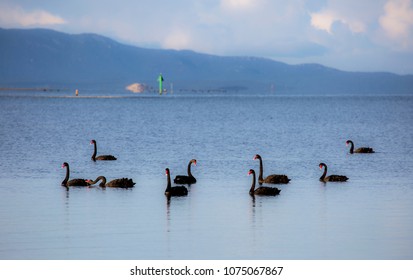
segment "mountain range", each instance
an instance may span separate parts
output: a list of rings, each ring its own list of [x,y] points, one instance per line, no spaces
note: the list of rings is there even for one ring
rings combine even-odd
[[[260,92],[269,91],[284,94],[413,94],[413,75],[400,75],[383,72],[353,72],[343,71],[318,64],[308,64],[292,65],[258,57],[220,56],[203,54],[185,50],[181,51],[143,48],[120,43],[106,37],[94,34],[68,34],[47,29],[0,29],[0,87],[73,87],[98,85],[123,88],[132,83],[141,83],[156,87],[158,75],[162,72],[166,85],[173,84],[174,89],[216,90],[221,89],[238,91],[243,90]]]

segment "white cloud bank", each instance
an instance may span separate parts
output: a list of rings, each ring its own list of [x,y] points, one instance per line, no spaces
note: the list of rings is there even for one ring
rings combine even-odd
[[[344,26],[354,34],[367,33],[370,25],[372,25],[377,19],[378,15],[382,12],[381,7],[385,0],[375,0],[371,1],[349,0],[344,1],[334,0],[327,0],[325,4],[320,7],[318,11],[310,12],[311,22],[311,26],[314,28],[325,31],[331,34],[335,34],[335,24]]]
[[[311,25],[316,28],[323,30],[331,34],[333,33],[332,28],[334,23],[338,22],[343,24],[347,26],[353,33],[362,33],[366,31],[366,24],[361,20],[352,17],[348,15],[342,14],[338,11],[328,9],[320,12],[314,13],[311,14]]]
[[[64,19],[58,16],[52,14],[44,10],[38,9],[30,11],[26,11],[21,8],[17,6],[6,6],[0,5],[0,26],[18,26],[23,27],[40,26],[44,26],[57,25],[67,23]]]
[[[221,0],[221,7],[226,10],[246,10],[251,8],[259,1],[255,0]]]
[[[386,34],[388,38],[394,41],[403,49],[408,49],[413,47],[413,9],[411,0],[389,0],[384,7],[385,14],[380,18],[380,24]]]
[[[191,35],[182,28],[178,28],[171,30],[171,32],[165,36],[163,43],[162,41],[162,46],[167,49],[175,49],[179,50],[186,49],[190,46],[192,45],[192,39]]]
[[[372,5],[362,1],[358,2],[351,1],[347,2],[348,8],[344,8],[340,2],[335,0],[329,0],[326,5],[322,10],[310,14],[312,27],[318,30],[322,30],[331,35],[336,35],[335,24],[341,24],[347,27],[353,34],[365,34],[373,41],[395,50],[413,51],[413,0],[382,0],[377,2],[376,8],[372,9]],[[376,34],[380,34],[381,40],[377,41]]]

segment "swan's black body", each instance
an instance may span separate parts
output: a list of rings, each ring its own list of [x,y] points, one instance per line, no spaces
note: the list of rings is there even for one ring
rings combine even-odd
[[[360,147],[356,149],[354,149],[354,145],[353,141],[349,140],[347,140],[346,143],[347,146],[350,145],[350,154],[357,153],[374,153],[374,152],[373,148],[369,147]]]
[[[93,185],[97,183],[99,181],[101,181],[102,182],[98,185],[101,187],[123,188],[132,188],[136,184],[132,179],[128,178],[124,178],[114,179],[107,183],[106,182],[106,177],[102,176],[98,176],[94,181],[89,180],[87,181],[89,185]]]
[[[260,187],[256,189],[255,190],[256,180],[256,175],[254,170],[252,169],[250,169],[248,175],[253,175],[252,184],[249,192],[251,196],[252,195],[261,195],[272,196],[279,195],[281,190],[277,188],[271,187]]]
[[[326,176],[327,172],[327,165],[324,163],[320,163],[319,166],[321,170],[324,166],[324,171],[322,175],[319,179],[323,182],[344,182],[348,180],[348,177],[341,175],[334,175]]]
[[[196,182],[196,178],[192,175],[191,170],[191,166],[193,163],[195,166],[197,162],[196,159],[192,159],[189,163],[187,169],[187,171],[188,175],[177,175],[174,180],[174,183],[177,184],[195,184]]]
[[[258,154],[256,154],[253,159],[255,160],[258,159],[260,163],[260,169],[259,174],[258,181],[261,185],[262,183],[281,184],[285,184],[289,183],[290,179],[286,175],[282,175],[274,174],[270,175],[265,178],[263,178],[263,164],[261,156]]]
[[[61,184],[61,185],[66,187],[71,186],[88,186],[87,180],[78,178],[69,180],[70,172],[69,164],[66,162],[64,162],[62,166],[62,168],[66,168],[66,175],[64,179]]]
[[[94,145],[94,153],[93,153],[91,158],[93,161],[100,160],[117,160],[117,158],[112,155],[101,155],[97,156],[97,145],[95,140],[91,140],[91,142],[90,143]]]
[[[167,186],[165,190],[165,195],[168,196],[186,196],[188,193],[188,189],[184,186],[176,186],[172,187],[171,184],[171,180],[169,168],[166,168],[165,170],[167,178]]]

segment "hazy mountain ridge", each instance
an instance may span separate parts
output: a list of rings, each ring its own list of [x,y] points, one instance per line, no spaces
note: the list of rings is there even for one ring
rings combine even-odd
[[[174,88],[194,88],[198,89],[215,88],[239,88],[266,90],[271,88],[280,93],[356,94],[360,93],[381,94],[413,94],[413,75],[398,75],[390,73],[378,73],[346,72],[316,64],[291,65],[267,59],[254,57],[228,57],[202,54],[191,51],[182,51],[149,49],[125,45],[108,38],[94,34],[83,34],[73,35],[45,29],[0,29],[0,87],[27,85],[45,85],[58,84],[63,85],[104,83],[123,87],[135,81],[155,86],[158,73],[163,73],[167,84],[174,83]]]

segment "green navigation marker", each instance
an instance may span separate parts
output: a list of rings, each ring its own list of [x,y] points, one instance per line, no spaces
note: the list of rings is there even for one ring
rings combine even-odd
[[[159,94],[161,95],[163,92],[163,82],[164,80],[162,74],[160,74],[158,78],[159,86]]]

